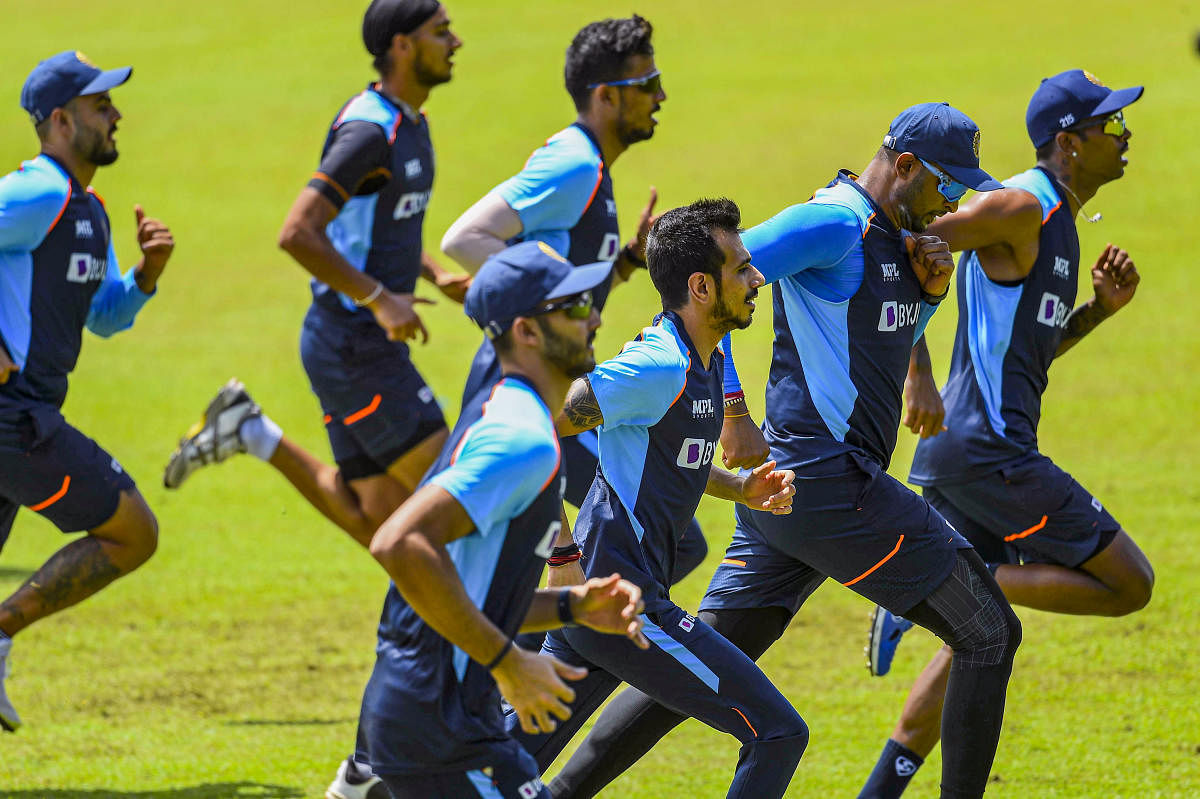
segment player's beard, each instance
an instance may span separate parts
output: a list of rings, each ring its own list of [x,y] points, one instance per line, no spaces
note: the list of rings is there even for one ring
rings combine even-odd
[[[918,185],[914,182],[908,185],[896,203],[898,219],[901,229],[916,233],[924,231],[928,224],[923,216],[918,216],[913,209],[924,192],[924,185]]]
[[[547,362],[556,367],[573,380],[587,374],[595,368],[594,354],[591,347],[591,342],[595,334],[593,330],[589,335],[586,342],[580,342],[569,336],[562,336],[555,332],[548,322],[539,317],[534,317],[545,338],[543,356]]]
[[[424,50],[418,56],[413,65],[414,76],[420,85],[430,88],[437,85],[448,82],[452,79],[452,66],[445,63],[446,55],[435,55]],[[426,63],[427,57],[441,58],[443,63],[440,69]]]
[[[744,316],[737,314],[719,294],[713,310],[710,324],[713,329],[724,333],[734,329],[741,330],[747,329],[752,324],[752,311],[745,312]],[[743,307],[745,302],[755,299],[758,293],[757,289],[753,289],[745,295],[742,301]],[[719,284],[716,290],[720,291]]]
[[[119,154],[115,144],[109,144],[108,135],[97,129],[83,126],[77,126],[71,143],[74,150],[78,153],[87,161],[98,166],[106,166],[115,162]]]
[[[618,118],[617,135],[620,142],[627,147],[638,142],[644,141],[653,137],[655,129],[654,123],[648,117],[644,126],[639,127],[626,115],[623,108]],[[650,114],[656,113],[657,106]]]

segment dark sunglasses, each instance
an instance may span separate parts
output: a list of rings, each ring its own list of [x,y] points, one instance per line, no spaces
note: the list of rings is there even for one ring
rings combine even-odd
[[[957,181],[947,173],[925,160],[918,157],[921,162],[938,180],[937,190],[948,202],[958,202],[968,192],[968,187],[964,184]]]
[[[578,320],[590,318],[594,303],[592,294],[590,290],[556,302],[545,304],[531,312],[530,316],[546,314],[559,310],[563,310],[568,318]]]
[[[606,81],[589,84],[586,88],[590,90],[600,86],[633,86],[648,94],[657,94],[661,89],[661,72],[656,69],[651,72],[642,76],[613,81]]]
[[[1077,131],[1093,127],[1103,124],[1102,132],[1105,134],[1119,137],[1125,134],[1127,128],[1125,119],[1122,111],[1119,110],[1106,118],[1087,120],[1069,129]]]

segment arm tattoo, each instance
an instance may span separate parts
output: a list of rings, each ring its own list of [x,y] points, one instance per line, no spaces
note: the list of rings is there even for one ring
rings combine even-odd
[[[564,407],[564,414],[569,422],[576,427],[585,430],[594,428],[603,423],[603,415],[593,391],[588,380],[585,376],[574,381],[568,392]]]
[[[1056,353],[1056,358],[1064,353],[1106,319],[1107,315],[1093,299],[1073,311],[1068,318],[1062,339]]]

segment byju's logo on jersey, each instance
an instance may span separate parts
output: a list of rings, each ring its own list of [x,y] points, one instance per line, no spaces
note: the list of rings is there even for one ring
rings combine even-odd
[[[421,162],[419,158],[414,158],[404,162],[405,177],[411,180],[421,175],[422,171]]]
[[[1052,327],[1058,327],[1062,328],[1066,326],[1067,319],[1072,309],[1056,295],[1046,292],[1042,296],[1039,306],[1037,319],[1039,323]]]
[[[77,238],[93,238],[93,228],[90,219],[77,219],[75,222],[75,234]]]
[[[535,778],[519,786],[517,790],[518,796],[522,799],[536,799],[544,790],[544,785],[540,779],[536,777]]]
[[[422,192],[413,192],[402,195],[399,199],[393,213],[393,218],[397,220],[410,218],[424,211],[428,203],[431,192],[427,190]]]
[[[677,457],[677,465],[684,468],[697,470],[710,463],[715,452],[715,443],[695,438],[685,438]]]
[[[881,263],[882,277],[886,282],[892,282],[899,281],[900,277],[899,269],[897,263]]]
[[[1057,256],[1054,259],[1053,273],[1056,277],[1064,279],[1070,279],[1070,264],[1068,260]]]
[[[895,301],[889,301],[882,304],[877,331],[884,332],[894,332],[902,328],[915,325],[918,319],[919,311],[919,303],[899,303]]]
[[[692,409],[693,419],[713,418],[714,414],[714,407],[712,399],[701,399],[697,400],[693,400]]]
[[[68,282],[84,284],[93,281],[102,280],[105,274],[107,263],[105,258],[97,258],[88,253],[72,253],[69,257],[66,278]]]
[[[685,614],[680,620],[678,624],[679,627],[686,632],[691,632],[694,628],[696,620],[695,616]]]

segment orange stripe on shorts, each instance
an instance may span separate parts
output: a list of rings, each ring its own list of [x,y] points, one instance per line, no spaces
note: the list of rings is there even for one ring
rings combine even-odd
[[[757,738],[758,736],[757,732],[754,727],[750,723],[745,715],[736,707],[731,708],[740,716],[750,729],[754,736]]]
[[[379,407],[381,403],[381,394],[376,394],[370,404],[362,409],[354,413],[349,415],[344,419],[343,424],[347,426],[351,425],[357,422],[375,412]]]
[[[71,479],[67,474],[59,490],[51,496],[38,504],[29,506],[29,509],[33,511],[40,511],[52,505],[61,499],[67,493]]]
[[[1043,515],[1039,523],[1023,531],[1004,537],[1004,542],[1009,542],[1027,537],[1035,533],[1044,528],[1048,520],[1048,516]]]
[[[899,550],[905,537],[902,533],[897,543],[893,549],[882,559],[869,569],[852,580],[842,584],[845,586],[851,586],[862,580],[874,572],[895,555]]]
[[[745,567],[746,563],[745,561],[728,558],[726,558],[721,561],[722,564],[735,565],[733,566]]]

